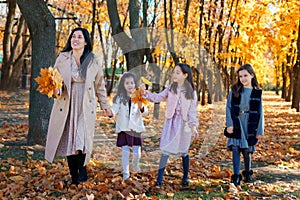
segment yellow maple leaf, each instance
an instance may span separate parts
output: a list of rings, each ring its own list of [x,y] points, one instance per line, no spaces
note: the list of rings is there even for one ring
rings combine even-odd
[[[152,84],[151,81],[150,81],[144,77],[142,75],[141,80],[142,82],[147,85],[151,85]]]
[[[51,66],[48,68],[42,68],[40,71],[40,77],[35,78],[36,81],[39,85],[37,89],[41,94],[45,94],[49,97],[47,98],[55,97],[53,92],[55,88],[59,88],[58,89],[62,88],[63,82],[63,78],[59,71],[55,68],[52,68]]]
[[[148,101],[144,98],[143,99],[142,90],[141,88],[138,88],[134,90],[130,97],[132,102],[135,103],[142,102],[143,105],[147,105]]]

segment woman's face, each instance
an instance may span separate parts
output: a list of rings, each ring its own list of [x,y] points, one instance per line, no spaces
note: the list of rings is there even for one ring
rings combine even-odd
[[[84,49],[84,48],[87,43],[85,41],[82,31],[78,30],[74,32],[71,39],[71,46],[73,50],[79,50]]]
[[[245,88],[252,88],[252,86],[251,81],[254,76],[255,75],[251,75],[247,70],[241,70],[240,72],[239,70],[239,74],[238,72],[240,82],[242,83]]]

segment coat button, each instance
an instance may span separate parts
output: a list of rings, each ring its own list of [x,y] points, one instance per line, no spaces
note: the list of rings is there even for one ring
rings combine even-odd
[[[89,100],[90,103],[92,103],[92,100]]]
[[[94,111],[91,111],[92,114],[94,114]]]
[[[89,87],[89,90],[91,90],[91,87]]]
[[[62,108],[60,108],[60,111],[62,111]]]

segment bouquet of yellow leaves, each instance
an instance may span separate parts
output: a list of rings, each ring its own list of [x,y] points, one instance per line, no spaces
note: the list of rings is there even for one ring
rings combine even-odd
[[[137,104],[137,103],[141,102],[143,105],[147,105],[148,101],[144,98],[143,99],[142,92],[141,88],[136,88],[138,89],[135,89],[132,93],[130,97],[132,102]]]
[[[39,85],[37,89],[41,94],[45,94],[49,97],[47,98],[56,97],[56,96],[54,93],[54,89],[57,88],[59,89],[62,88],[63,82],[63,78],[59,71],[55,68],[51,67],[48,68],[42,68],[40,71],[40,77],[35,78],[35,80]]]
[[[131,95],[131,100],[133,103],[137,103],[141,102],[143,105],[147,105],[148,101],[144,98],[143,99],[142,90],[141,88],[136,88],[138,89],[135,89]],[[142,82],[147,85],[151,85],[151,82],[145,78],[143,77],[141,77]]]

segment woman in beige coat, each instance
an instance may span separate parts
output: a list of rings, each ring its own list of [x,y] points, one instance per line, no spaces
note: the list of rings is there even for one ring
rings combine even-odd
[[[85,28],[75,28],[71,33],[65,47],[58,57],[54,66],[62,75],[64,82],[62,89],[55,89],[54,93],[57,95],[53,106],[49,123],[45,153],[45,157],[48,161],[53,162],[55,156],[67,156],[68,164],[72,180],[72,184],[78,184],[87,181],[87,174],[85,165],[89,162],[92,150],[97,106],[97,99],[101,107],[109,115],[111,115],[111,111],[107,102],[105,85],[103,77],[103,72],[98,57],[92,52],[92,48],[89,33]]]

